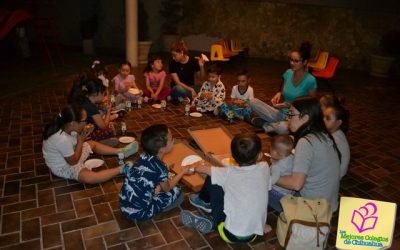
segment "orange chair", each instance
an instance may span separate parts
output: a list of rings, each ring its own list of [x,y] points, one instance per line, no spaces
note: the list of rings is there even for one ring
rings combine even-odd
[[[320,78],[330,79],[334,76],[336,69],[337,66],[340,60],[335,57],[330,57],[326,67],[324,70],[317,71],[313,71],[312,73],[315,77]]]
[[[230,47],[232,52],[236,52],[237,53],[242,52],[244,49],[240,46],[240,42],[237,40],[235,40],[231,39],[230,42]]]
[[[330,80],[332,79],[335,74],[336,68],[340,60],[334,57],[330,57],[328,63],[327,62],[327,66],[324,70],[314,71],[313,70],[312,75],[314,75],[314,77],[324,79],[327,85],[334,95],[335,92],[334,89],[331,84]]]
[[[326,67],[329,55],[329,52],[320,52],[318,58],[316,62],[309,62],[307,66],[315,70],[322,70]]]

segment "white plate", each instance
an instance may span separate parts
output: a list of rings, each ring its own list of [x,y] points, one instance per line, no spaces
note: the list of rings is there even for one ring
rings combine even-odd
[[[140,94],[140,90],[137,88],[131,88],[127,91],[130,93],[134,95],[136,95]]]
[[[198,112],[193,112],[189,114],[191,115],[189,116],[196,117],[202,117],[202,114]]]
[[[100,167],[101,166],[104,164],[104,161],[100,159],[90,159],[86,161],[85,161],[84,165],[89,168],[91,169]]]
[[[184,166],[189,165],[202,160],[202,158],[200,156],[196,155],[188,155],[190,156],[186,156],[182,161],[181,165]]]
[[[161,104],[153,104],[152,107],[158,109],[162,108],[161,107]]]
[[[133,137],[123,136],[125,137],[120,137],[119,140],[119,142],[128,144],[129,143],[133,142],[134,140],[135,142],[135,138]]]

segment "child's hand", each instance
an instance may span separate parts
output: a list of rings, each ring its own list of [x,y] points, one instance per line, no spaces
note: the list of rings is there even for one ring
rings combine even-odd
[[[79,139],[83,141],[87,141],[86,140],[93,131],[94,130],[94,126],[91,124],[87,124],[80,133],[79,132],[78,139]]]
[[[182,172],[186,175],[190,175],[194,173],[195,171],[195,166],[194,164],[198,165],[198,163],[194,163],[189,165],[183,166],[181,166],[182,170]]]

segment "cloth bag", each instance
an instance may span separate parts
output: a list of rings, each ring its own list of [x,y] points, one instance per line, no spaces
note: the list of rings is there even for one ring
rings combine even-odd
[[[276,231],[279,244],[289,250],[294,249],[298,250],[305,249],[309,250],[324,249],[326,246],[330,230],[330,223],[332,216],[332,209],[330,204],[325,198],[315,199],[306,199],[302,197],[295,197],[291,195],[286,195],[280,200],[283,210],[278,218]]]

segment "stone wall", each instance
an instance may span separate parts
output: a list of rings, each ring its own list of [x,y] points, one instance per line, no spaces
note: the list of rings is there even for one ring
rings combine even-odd
[[[312,43],[314,51],[319,48],[328,51],[340,59],[340,67],[365,70],[369,67],[369,53],[377,50],[381,35],[387,30],[395,28],[400,24],[400,17],[398,10],[390,11],[363,10],[352,8],[341,8],[285,3],[277,3],[273,1],[247,0],[199,0],[201,7],[195,5],[193,13],[185,13],[186,18],[181,25],[182,35],[205,33],[209,36],[228,38],[238,38],[249,47],[249,53],[251,57],[269,58],[279,60],[284,60],[291,49],[298,47],[302,41],[307,40]]]

